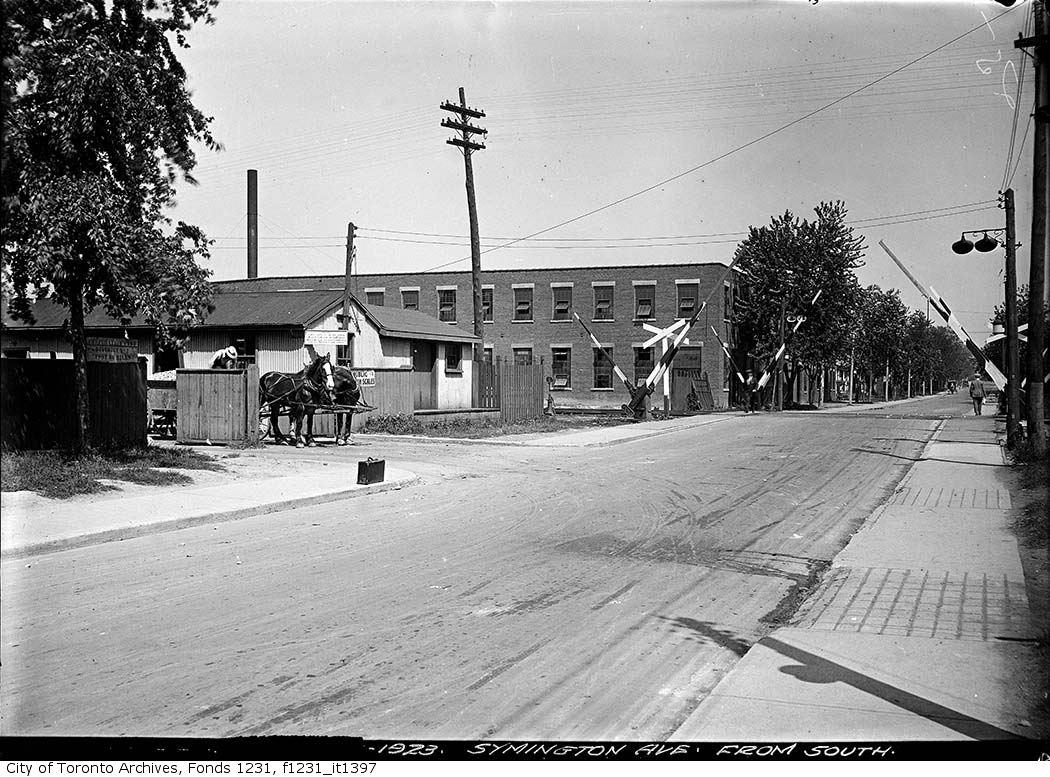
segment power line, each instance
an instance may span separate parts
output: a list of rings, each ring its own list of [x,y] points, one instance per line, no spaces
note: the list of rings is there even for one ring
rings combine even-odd
[[[556,238],[539,238],[529,239],[535,242],[553,242],[564,243],[616,241],[670,240],[746,236],[748,231],[705,233],[682,235],[652,235],[632,237]],[[979,210],[990,208],[980,206],[997,207],[998,200],[985,200],[975,202],[880,216],[862,218],[850,220],[847,224],[856,225],[877,221],[972,208]],[[418,237],[448,238],[466,240],[469,236],[452,233],[434,233],[415,231],[359,227],[358,232],[371,232]],[[336,240],[341,238],[337,235],[302,236],[288,233],[299,240]],[[240,240],[243,236],[212,237],[213,240]],[[487,240],[505,241],[513,238],[486,236]],[[262,236],[258,239],[284,239],[277,237],[267,237]],[[960,211],[966,213],[975,212],[971,210]],[[381,239],[377,236],[368,239]],[[944,215],[956,215],[952,213]]]
[[[673,247],[740,243],[740,239],[714,240],[696,240],[688,242],[667,242],[645,243],[631,242],[616,244],[580,245],[564,245],[564,243],[603,240],[599,238],[576,239],[566,238],[561,240],[553,238],[545,241],[556,245],[519,245],[523,240],[504,247],[520,249],[547,250],[561,250],[626,249]],[[878,223],[865,224],[862,228],[879,228],[896,224],[910,223],[986,211],[997,208],[996,201],[986,201],[991,204],[973,203],[984,206],[943,213],[936,213],[939,209],[913,212],[917,214],[932,214],[915,218],[875,217],[845,223],[856,226],[861,221]],[[358,235],[358,239],[426,245],[444,245],[461,246],[466,238],[454,235],[444,235],[443,237],[460,238],[460,242],[433,240],[420,240]],[[747,236],[747,232],[732,233],[714,233],[710,235],[680,236],[655,236],[632,238],[610,238],[606,239],[629,241],[652,240],[684,240],[688,238],[716,237],[726,235]],[[286,244],[280,248],[341,248],[342,244],[315,244],[298,245]],[[214,246],[211,250],[244,250],[244,245],[232,246]],[[897,214],[902,217],[912,214]],[[313,239],[335,239],[329,237]],[[297,239],[310,239],[301,236]],[[284,238],[265,238],[280,240]]]
[[[686,176],[781,133],[813,116],[847,100],[854,95],[888,79],[915,64],[944,49],[985,26],[982,24],[970,29],[962,34],[880,77],[808,113],[705,162],[628,195],[572,218],[488,250],[487,252],[500,250],[523,240],[541,235],[588,217],[640,196]],[[466,260],[462,258],[429,268],[425,271],[440,269]],[[994,21],[1011,12],[1014,8],[1010,8],[995,17]]]
[[[1013,158],[1018,122],[1021,106],[1021,97],[1027,65],[1027,55],[1023,50],[1019,52],[1021,58],[1020,72],[1015,71],[1018,81],[1014,106],[1009,146],[1000,191],[1004,191],[1007,187],[1007,181],[1010,174],[1011,163]],[[1029,34],[1030,24],[1034,15],[1031,13],[1026,16],[1023,35],[1026,38]]]
[[[1017,160],[1003,189],[1007,188],[1012,185],[1012,181],[1023,158],[1023,154],[1029,131],[1032,127],[1034,123],[1034,112],[1035,106],[1033,106],[1033,114],[1029,117],[1018,153]]]

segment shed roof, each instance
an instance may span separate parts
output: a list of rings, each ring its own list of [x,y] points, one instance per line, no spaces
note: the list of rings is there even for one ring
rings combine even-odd
[[[213,297],[214,309],[199,329],[228,329],[286,327],[306,327],[342,304],[342,290],[230,291],[217,286]],[[352,297],[354,303],[376,327],[381,336],[449,342],[479,342],[479,338],[464,330],[417,311],[366,305]],[[69,316],[67,309],[49,300],[38,300],[32,308],[37,323],[30,325],[4,316],[4,324],[13,329],[60,329]],[[140,315],[127,323],[111,318],[103,308],[97,308],[87,315],[85,323],[88,328],[143,327],[149,326]]]
[[[395,337],[399,338],[471,343],[480,342],[480,338],[454,325],[441,321],[418,311],[382,306],[372,306],[358,302],[358,305],[376,326],[382,336]]]
[[[35,302],[31,308],[36,322],[31,325],[11,317],[9,305],[4,304],[2,320],[5,328],[18,329],[61,329],[68,320],[70,315],[68,309],[50,299],[42,299]],[[115,319],[108,314],[103,307],[97,307],[85,316],[85,325],[89,328],[150,327],[142,315],[126,320]]]

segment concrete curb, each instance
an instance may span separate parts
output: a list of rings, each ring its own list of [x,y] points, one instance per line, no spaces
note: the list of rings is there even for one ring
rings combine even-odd
[[[212,523],[223,523],[311,505],[321,504],[345,499],[399,489],[418,483],[422,479],[417,474],[405,479],[349,488],[325,494],[284,500],[248,507],[112,529],[8,548],[0,550],[0,559],[6,561],[47,554],[174,531]]]

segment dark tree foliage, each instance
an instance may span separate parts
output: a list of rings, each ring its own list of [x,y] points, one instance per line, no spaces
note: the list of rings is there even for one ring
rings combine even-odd
[[[215,0],[2,0],[4,23],[0,46],[3,74],[2,216],[4,228],[4,278],[12,316],[30,321],[33,298],[48,297],[67,307],[76,368],[79,421],[78,450],[87,446],[87,395],[83,316],[99,305],[117,319],[141,315],[158,327],[160,338],[169,339],[202,320],[209,309],[208,273],[196,261],[208,257],[206,236],[195,226],[173,222],[164,214],[173,201],[178,177],[193,184],[194,143],[219,148],[208,129],[210,120],[193,105],[176,51],[187,45],[185,35],[195,22],[211,23]]]
[[[845,222],[847,211],[843,202],[820,203],[815,210],[816,218],[812,221],[797,218],[789,212],[772,219],[768,226],[751,227],[749,235],[736,249],[736,265],[744,274],[747,291],[736,308],[734,322],[738,327],[739,339],[753,355],[760,369],[780,346],[781,315],[806,317],[791,340],[790,354],[794,364],[803,365],[815,375],[821,364],[829,365],[849,350],[851,332],[855,326],[854,311],[859,290],[854,270],[862,265],[864,242]],[[809,304],[819,290],[822,294],[815,305]],[[791,330],[793,321],[785,323],[785,330]]]

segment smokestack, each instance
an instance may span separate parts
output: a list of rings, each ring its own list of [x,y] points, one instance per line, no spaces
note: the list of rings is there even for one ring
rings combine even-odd
[[[258,193],[257,170],[249,169],[247,175],[247,278],[258,278]]]

